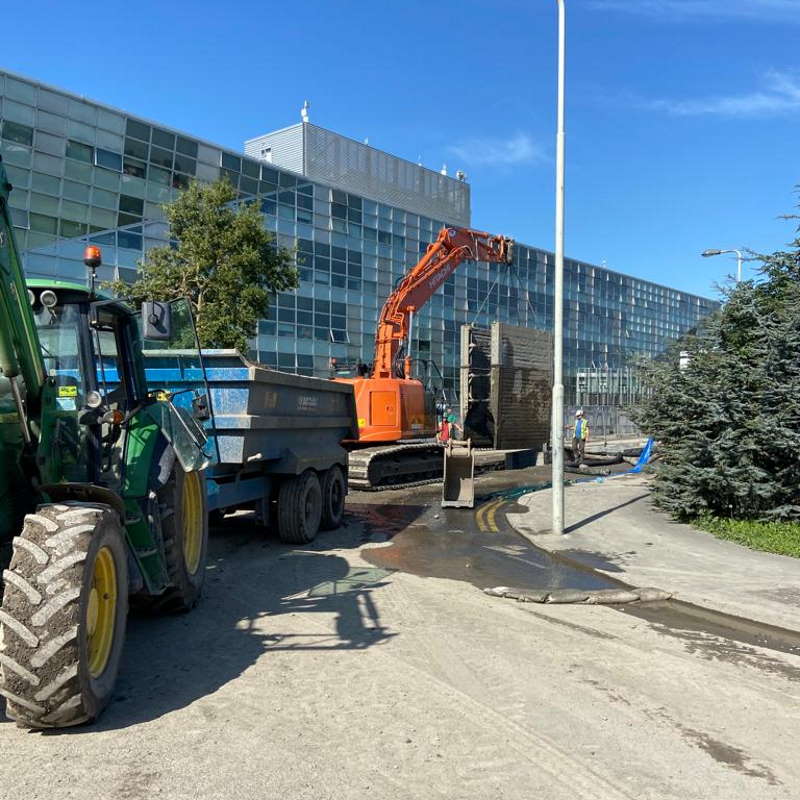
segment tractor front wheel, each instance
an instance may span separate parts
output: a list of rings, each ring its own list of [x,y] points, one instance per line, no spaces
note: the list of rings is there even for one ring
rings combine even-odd
[[[10,568],[4,572],[5,593],[0,611],[0,692],[6,699],[6,714],[24,728],[58,728],[76,725],[96,718],[111,699],[124,643],[128,602],[127,554],[122,525],[116,510],[101,504],[60,503],[40,506],[34,514],[26,515],[21,535],[14,539]]]
[[[191,610],[196,604],[201,593],[205,575],[209,530],[205,478],[201,471],[185,472],[176,460],[168,481],[158,492],[158,498],[166,560],[167,571],[171,586],[163,596],[155,599],[155,609],[166,612],[183,612]]]

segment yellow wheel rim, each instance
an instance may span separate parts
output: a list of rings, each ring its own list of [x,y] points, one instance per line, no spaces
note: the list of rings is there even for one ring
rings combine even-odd
[[[199,568],[202,552],[204,523],[203,518],[203,509],[202,486],[199,474],[195,472],[185,473],[181,500],[182,522],[182,539],[184,559],[187,571],[191,575],[195,575]]]
[[[86,627],[88,638],[88,649],[89,671],[92,678],[98,678],[106,669],[113,645],[118,597],[118,590],[116,568],[113,554],[108,547],[102,547],[98,552],[94,562],[91,588],[86,613]]]

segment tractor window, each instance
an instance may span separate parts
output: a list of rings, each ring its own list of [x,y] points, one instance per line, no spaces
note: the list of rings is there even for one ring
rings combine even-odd
[[[171,443],[183,468],[188,471],[205,468],[211,459],[206,451],[207,435],[201,423],[194,416],[194,405],[199,402],[207,407],[209,391],[195,338],[192,311],[185,299],[170,301],[171,314],[170,337],[167,341],[143,340],[143,352],[148,390],[160,401],[147,406],[147,412]]]
[[[171,325],[170,338],[165,341],[159,341],[143,339],[143,346],[145,350],[166,350],[196,355],[197,351],[192,312],[191,308],[186,300],[181,298],[176,300],[170,301],[169,305],[171,310]],[[139,322],[141,326],[141,318],[138,314]]]
[[[126,318],[120,315],[114,315],[111,329],[103,328],[93,330],[94,348],[96,355],[96,377],[97,385],[108,406],[128,411],[136,404],[137,400],[145,396],[146,390],[140,386],[135,365],[135,346],[131,339],[129,325]]]
[[[185,299],[170,301],[171,314],[170,339],[161,341],[143,339],[142,345],[144,352],[147,381],[149,390],[168,389],[173,392],[191,389],[205,390],[204,379],[194,332],[194,326],[191,308]],[[190,402],[191,395],[181,399]],[[141,329],[141,314],[137,316]]]
[[[41,344],[43,358],[47,374],[55,380],[58,406],[62,411],[75,411],[82,405],[85,394],[85,379],[81,372],[78,333],[81,327],[79,306],[70,304],[50,309],[43,306],[33,311]]]
[[[104,397],[108,398],[114,389],[120,387],[121,382],[116,335],[115,331],[97,330],[93,332],[95,337],[95,348],[97,356],[96,363],[96,380],[101,393]]]

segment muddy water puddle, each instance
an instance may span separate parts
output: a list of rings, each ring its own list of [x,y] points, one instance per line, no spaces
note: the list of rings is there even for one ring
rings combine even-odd
[[[530,544],[510,528],[499,511],[492,519],[497,530],[483,530],[476,510],[458,509],[441,509],[436,506],[372,506],[368,504],[349,504],[349,509],[357,515],[364,530],[362,541],[368,545],[362,551],[362,557],[373,566],[410,573],[424,577],[442,578],[467,582],[481,589],[493,586],[504,585],[527,589],[552,589],[561,588],[594,589],[613,588],[619,585],[616,581],[578,565],[572,565]]]

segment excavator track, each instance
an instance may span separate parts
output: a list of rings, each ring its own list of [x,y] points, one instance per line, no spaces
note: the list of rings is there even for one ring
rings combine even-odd
[[[406,443],[397,445],[379,446],[351,451],[348,458],[348,484],[350,489],[356,491],[378,491],[390,489],[411,488],[428,484],[441,480],[443,475],[443,447],[432,439],[422,442]]]

